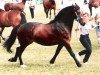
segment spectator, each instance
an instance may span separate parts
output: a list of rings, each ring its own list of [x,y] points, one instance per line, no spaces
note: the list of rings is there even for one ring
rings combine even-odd
[[[35,0],[29,0],[29,8],[31,15],[32,20],[34,17],[34,15],[35,3],[36,5]]]
[[[96,13],[95,20],[97,26],[95,28],[97,37],[98,43],[99,48],[100,46],[100,13],[98,13],[97,15]]]

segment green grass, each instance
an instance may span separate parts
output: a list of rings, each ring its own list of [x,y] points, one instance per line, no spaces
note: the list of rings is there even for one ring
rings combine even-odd
[[[13,44],[12,50],[15,51],[11,54],[7,53],[3,47],[2,46],[2,42],[0,45],[0,75],[100,75],[100,49],[97,45],[96,35],[94,30],[92,30],[90,34],[90,36],[93,48],[93,51],[89,61],[89,64],[85,65],[84,65],[80,68],[77,67],[74,61],[71,57],[66,49],[64,47],[61,51],[55,62],[55,65],[51,65],[49,62],[50,60],[53,56],[55,52],[57,45],[53,46],[44,46],[34,43],[33,43],[26,48],[24,52],[22,57],[24,62],[28,67],[26,68],[20,68],[19,61],[19,59],[17,62],[13,63],[7,61],[7,60],[15,55],[16,47],[20,45]],[[28,12],[28,8],[25,9],[27,13],[26,15],[29,22],[30,21],[35,21],[45,23],[49,22],[50,20],[45,18],[45,14],[44,14],[42,6],[43,5],[37,5],[36,9],[40,11],[42,12],[35,13],[35,19],[33,19],[31,20],[29,10]],[[75,53],[80,51],[85,48],[80,44],[79,39],[79,32],[78,32],[76,37],[76,34],[75,29],[77,25],[77,22],[75,22],[74,25],[72,35],[71,45],[73,50]],[[12,27],[8,27],[10,28],[6,28],[3,34],[3,36],[7,37],[10,34]],[[81,62],[83,58],[84,57],[81,57]],[[42,10],[39,10],[41,8]]]

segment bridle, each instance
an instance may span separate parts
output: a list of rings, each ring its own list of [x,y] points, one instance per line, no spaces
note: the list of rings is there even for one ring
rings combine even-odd
[[[75,14],[77,18],[76,17],[76,21],[78,21],[78,23],[81,17],[80,16],[80,8],[75,2],[74,8]]]

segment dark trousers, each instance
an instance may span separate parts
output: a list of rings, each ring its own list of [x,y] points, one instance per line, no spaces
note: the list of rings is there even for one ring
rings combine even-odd
[[[34,18],[34,7],[29,7],[31,15],[31,18]]]
[[[79,54],[80,56],[85,54],[85,56],[83,60],[84,63],[87,62],[92,52],[92,48],[90,39],[89,38],[89,34],[85,35],[80,35],[80,40],[81,44],[85,47],[85,50],[80,51]]]

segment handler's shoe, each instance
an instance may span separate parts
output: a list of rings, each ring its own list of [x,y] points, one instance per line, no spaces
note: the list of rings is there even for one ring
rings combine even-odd
[[[75,54],[75,55],[78,61],[80,61],[80,57],[78,53]]]

